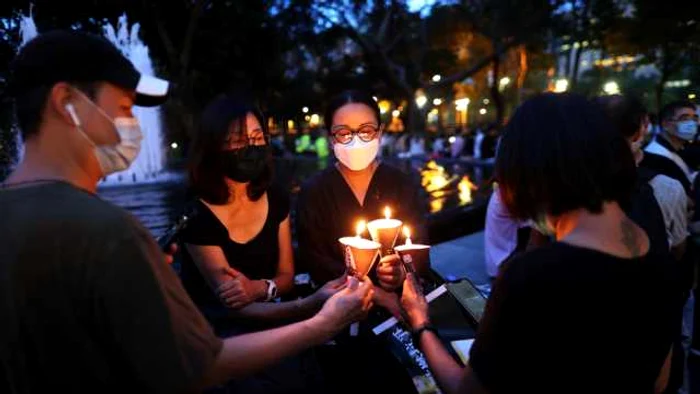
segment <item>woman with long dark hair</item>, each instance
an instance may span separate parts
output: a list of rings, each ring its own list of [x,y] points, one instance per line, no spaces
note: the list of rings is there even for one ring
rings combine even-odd
[[[545,94],[525,102],[516,112],[504,132],[497,157],[496,174],[503,202],[515,218],[536,222],[539,228],[556,237],[556,241],[511,259],[499,273],[465,367],[459,366],[445,350],[428,318],[426,301],[409,278],[404,285],[403,302],[417,343],[426,356],[434,374],[446,393],[615,393],[619,392],[640,393],[662,392],[667,385],[672,343],[680,317],[679,287],[674,267],[668,263],[667,251],[656,252],[645,232],[626,216],[621,206],[628,201],[635,182],[635,164],[627,142],[613,127],[600,108],[582,96]]]

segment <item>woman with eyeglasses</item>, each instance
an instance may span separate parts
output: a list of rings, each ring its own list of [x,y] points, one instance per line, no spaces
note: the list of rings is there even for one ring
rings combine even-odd
[[[399,218],[409,225],[419,240],[424,236],[423,226],[425,208],[420,198],[418,185],[400,170],[381,162],[377,159],[383,127],[378,106],[371,94],[358,91],[346,91],[329,101],[324,120],[337,162],[305,183],[300,193],[298,205],[297,230],[301,260],[308,268],[314,283],[320,285],[342,274],[345,270],[344,256],[337,240],[341,237],[355,234],[355,226],[359,220],[370,220],[382,217],[385,207],[390,207],[393,217]],[[361,326],[359,338],[338,338],[336,346],[328,350],[335,355],[330,362],[321,364],[333,367],[325,372],[328,379],[339,379],[348,382],[342,375],[343,371],[352,370],[354,375],[363,377],[360,382],[373,382],[372,388],[394,379],[384,392],[410,392],[414,389],[409,378],[404,390],[400,389],[402,370],[383,344],[375,345],[372,341],[373,334]],[[375,303],[396,315],[400,313],[399,300],[395,292],[401,284],[404,276],[398,258],[384,257],[371,275],[375,284]],[[349,392],[366,391],[368,386],[354,387],[350,382],[342,388]],[[387,380],[387,374],[399,377]],[[358,365],[363,366],[362,371],[357,371]]]
[[[316,313],[328,298],[345,287],[345,278],[339,275],[309,297],[289,302],[270,302],[292,290],[294,269],[289,212],[289,197],[282,189],[272,186],[272,166],[268,132],[261,112],[247,101],[231,96],[221,96],[212,102],[203,112],[190,157],[190,184],[196,198],[196,212],[181,236],[185,251],[182,264],[181,279],[190,296],[210,322],[219,336],[225,337],[273,327],[311,316]],[[290,358],[251,378],[228,383],[229,390],[251,393],[288,392],[296,390],[315,392],[320,386],[313,356],[305,354],[299,357]]]

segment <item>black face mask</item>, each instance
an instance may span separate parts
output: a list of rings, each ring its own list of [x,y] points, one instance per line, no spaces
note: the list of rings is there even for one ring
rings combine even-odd
[[[247,183],[258,178],[264,170],[266,165],[266,160],[267,150],[265,146],[249,146],[239,149],[220,152],[220,161],[224,175],[232,180],[242,183]]]

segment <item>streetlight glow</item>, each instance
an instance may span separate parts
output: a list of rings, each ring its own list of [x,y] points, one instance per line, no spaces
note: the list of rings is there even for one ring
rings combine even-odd
[[[487,112],[488,111],[484,108],[481,108],[479,111],[479,112],[481,115],[485,115]]]
[[[312,114],[309,121],[310,125],[315,126],[317,126],[320,122],[320,116],[317,114]]]
[[[696,94],[694,93],[690,93],[692,94],[688,94],[688,99],[692,100],[696,98]]]
[[[441,80],[441,76],[440,74],[436,74],[432,76],[432,81],[437,83],[438,82]]]
[[[417,96],[415,100],[418,107],[420,108],[424,107],[428,100],[426,96],[421,94],[422,95]]]
[[[456,110],[462,111],[466,111],[470,102],[470,99],[468,98],[463,98],[455,100],[455,104]]]
[[[309,112],[309,108],[307,107],[303,107],[302,110],[303,113],[307,113]]]
[[[170,145],[173,150],[178,148],[178,146],[179,146],[177,142],[172,142],[171,145]]]
[[[398,118],[400,115],[400,111],[397,109],[392,111],[392,115],[394,118]]]
[[[509,77],[504,77],[500,79],[499,84],[501,88],[503,88],[507,86],[511,81]]]
[[[555,83],[554,92],[558,93],[562,93],[567,91],[568,89],[568,80],[563,78],[556,80]]]
[[[436,98],[433,100],[433,104],[436,106],[438,106],[442,104],[442,100],[440,98]]]
[[[603,89],[604,92],[609,95],[619,94],[620,93],[620,89],[618,83],[614,81],[609,81],[604,84]]]

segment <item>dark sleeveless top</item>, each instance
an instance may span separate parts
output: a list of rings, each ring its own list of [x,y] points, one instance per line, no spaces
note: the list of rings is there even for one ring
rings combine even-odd
[[[289,215],[289,195],[281,189],[276,187],[271,187],[267,192],[269,208],[267,218],[261,231],[249,241],[243,244],[233,241],[229,236],[228,230],[205,204],[198,200],[195,202],[197,215],[192,218],[183,232],[181,240],[183,244],[214,246],[221,247],[230,266],[239,271],[251,280],[270,279],[276,275],[279,262],[279,225]],[[198,306],[217,306],[221,305],[218,299],[209,286],[187,251],[183,247],[183,258],[181,272],[181,278],[185,288]]]

